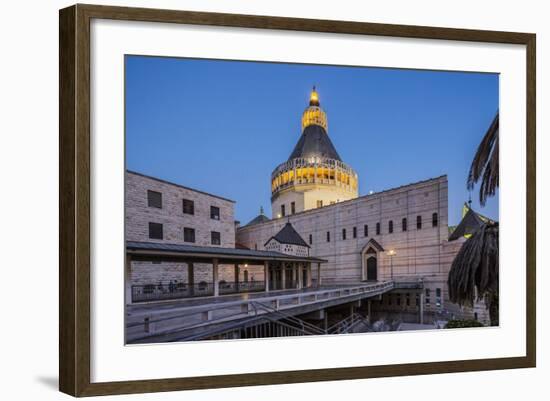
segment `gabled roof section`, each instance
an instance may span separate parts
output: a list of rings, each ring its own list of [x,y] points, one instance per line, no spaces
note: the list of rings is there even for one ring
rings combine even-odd
[[[310,125],[305,128],[301,136],[288,160],[291,160],[297,158],[309,158],[314,157],[335,159],[341,162],[341,159],[324,128],[318,125]]]
[[[366,252],[369,248],[373,248],[379,252],[384,252],[384,248],[373,238],[371,238],[366,244],[363,248],[361,253],[362,253]]]
[[[282,244],[289,244],[303,246],[310,248],[310,247],[293,227],[290,222],[287,222],[283,228],[274,236],[268,239],[264,245],[264,246],[272,240],[270,239],[274,239]]]
[[[270,221],[270,219],[266,216],[264,214],[260,214],[245,225],[246,226],[250,226],[252,225],[264,223]]]
[[[486,223],[494,223],[494,221],[488,218],[477,213],[470,207],[465,203],[463,209],[465,212],[461,221],[449,237],[449,241],[457,240],[461,237],[467,236],[472,234],[476,231],[482,226]]]

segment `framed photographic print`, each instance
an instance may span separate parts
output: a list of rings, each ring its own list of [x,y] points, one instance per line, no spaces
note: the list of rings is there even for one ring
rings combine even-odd
[[[85,5],[76,5],[60,11],[60,391],[76,396],[115,394],[534,367],[536,358],[535,269],[535,38],[534,34]]]

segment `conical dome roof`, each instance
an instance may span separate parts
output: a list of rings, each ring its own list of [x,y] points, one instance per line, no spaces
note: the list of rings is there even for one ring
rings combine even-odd
[[[314,157],[335,159],[341,161],[341,159],[324,128],[318,125],[309,125],[304,130],[300,138],[290,156],[289,160],[296,158],[310,158]]]

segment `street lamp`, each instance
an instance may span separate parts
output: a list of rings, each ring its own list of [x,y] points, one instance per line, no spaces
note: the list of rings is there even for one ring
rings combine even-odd
[[[393,256],[397,255],[396,254],[395,250],[391,249],[387,252],[387,254],[390,258],[390,274],[392,281],[393,279]]]

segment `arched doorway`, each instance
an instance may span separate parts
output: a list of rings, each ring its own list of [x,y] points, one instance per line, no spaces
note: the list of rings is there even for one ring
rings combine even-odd
[[[376,254],[371,254],[367,253],[367,257],[366,266],[367,266],[366,277],[367,281],[376,281],[377,279],[377,261]]]
[[[383,248],[375,239],[370,239],[365,245],[362,249],[361,254],[362,276],[362,280],[367,281],[378,281],[378,257],[379,253],[384,252]]]

